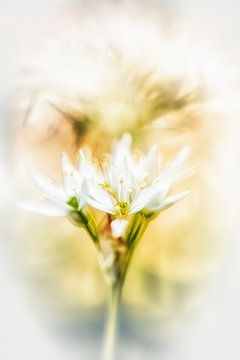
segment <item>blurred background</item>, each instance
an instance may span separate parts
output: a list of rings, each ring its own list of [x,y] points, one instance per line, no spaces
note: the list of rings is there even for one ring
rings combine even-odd
[[[105,308],[105,286],[100,272],[94,247],[86,235],[63,219],[54,219],[25,212],[17,208],[17,202],[31,199],[40,195],[29,177],[29,169],[37,169],[49,177],[60,179],[59,154],[65,150],[74,162],[81,147],[90,148],[95,157],[111,149],[112,140],[128,130],[133,136],[135,147],[145,151],[154,142],[168,160],[181,148],[189,144],[192,150],[188,165],[193,167],[195,174],[180,185],[181,189],[190,189],[190,195],[186,200],[165,212],[151,224],[138,247],[125,284],[121,314],[117,358],[127,360],[155,359],[172,360],[222,359],[237,360],[240,356],[239,333],[240,314],[239,307],[240,296],[239,193],[239,146],[240,32],[238,24],[240,9],[237,0],[227,2],[212,0],[199,2],[194,0],[104,1],[43,0],[38,2],[12,0],[0,3],[0,37],[1,41],[0,74],[0,154],[1,210],[0,276],[1,316],[0,333],[2,341],[0,352],[3,359],[31,359],[42,360],[99,359],[104,326]]]

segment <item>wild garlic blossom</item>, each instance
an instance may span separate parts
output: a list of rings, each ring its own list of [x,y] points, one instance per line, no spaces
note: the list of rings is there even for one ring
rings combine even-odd
[[[113,237],[122,237],[132,215],[141,213],[145,218],[150,217],[171,206],[186,196],[188,192],[182,192],[175,195],[169,195],[173,185],[178,178],[178,172],[179,168],[184,161],[188,153],[188,149],[183,149],[176,158],[172,164],[160,171],[157,146],[153,146],[147,154],[138,160],[134,159],[134,155],[131,151],[131,136],[127,133],[114,145],[112,159],[106,164],[101,166],[99,174],[97,177],[90,179],[86,185],[88,196],[86,201],[93,207],[111,215],[112,219],[111,225]]]
[[[44,193],[39,203],[34,203],[22,204],[25,208],[33,211],[52,216],[67,216],[74,210],[81,211],[86,204],[111,216],[112,235],[117,238],[122,236],[131,216],[140,213],[145,217],[149,217],[171,206],[186,196],[189,192],[185,191],[174,195],[169,195],[174,184],[179,178],[179,170],[182,164],[185,160],[189,152],[186,147],[182,150],[171,164],[165,167],[160,171],[160,165],[157,147],[154,145],[147,154],[139,159],[136,159],[131,151],[131,136],[127,133],[114,145],[112,157],[109,162],[101,163],[98,168],[92,162],[88,153],[81,150],[79,164],[76,168],[73,166],[66,155],[62,154],[61,161],[63,184],[61,185],[54,181],[46,178],[34,171],[30,173],[36,184]]]
[[[25,209],[40,213],[51,216],[68,216],[72,211],[74,207],[80,212],[86,203],[86,196],[81,196],[83,189],[83,178],[74,168],[65,154],[63,154],[61,158],[61,166],[62,170],[63,184],[61,185],[54,181],[46,178],[35,171],[31,171],[31,176],[36,184],[43,192],[41,199],[37,202],[25,203],[21,204]]]
[[[112,155],[96,165],[87,151],[81,150],[78,164],[75,167],[64,153],[61,158],[62,178],[62,185],[46,178],[34,171],[31,175],[36,184],[43,192],[40,201],[21,204],[25,209],[52,216],[60,216],[67,217],[72,223],[85,229],[97,246],[100,262],[108,282],[112,283],[124,278],[131,254],[137,242],[143,234],[150,221],[156,217],[160,212],[176,203],[187,195],[187,191],[182,192],[172,195],[172,187],[182,176],[180,169],[190,151],[186,147],[177,155],[173,162],[165,166],[161,165],[157,148],[155,144],[145,155],[138,156],[132,150],[132,137],[127,133],[113,145]],[[103,215],[103,219],[97,224],[97,210]]]

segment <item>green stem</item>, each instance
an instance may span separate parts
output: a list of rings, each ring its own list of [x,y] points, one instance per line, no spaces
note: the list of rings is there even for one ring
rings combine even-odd
[[[87,232],[94,242],[97,243],[98,241],[98,236],[96,228],[94,222],[90,216],[88,218],[88,214],[86,215],[83,211],[79,210],[80,211],[73,211],[69,217],[68,217],[71,223],[72,223],[76,226],[80,227],[84,227]]]
[[[102,356],[102,360],[114,360],[115,350],[115,345],[117,333],[118,317],[119,308],[121,296],[122,286],[121,282],[118,282],[114,284],[109,286],[108,305],[107,321],[106,322],[105,335],[103,351]]]
[[[105,331],[105,338],[103,351],[101,360],[114,360],[115,350],[115,344],[117,332],[117,328],[119,307],[120,303],[122,290],[129,265],[138,241],[146,230],[148,223],[149,222],[140,215],[136,214],[139,216],[135,216],[132,222],[132,227],[128,235],[127,239],[128,249],[128,253],[126,258],[124,262],[120,267],[121,269],[117,280],[113,285],[109,285],[108,308],[108,312]]]
[[[129,246],[127,257],[124,268],[122,272],[122,283],[124,283],[128,268],[131,262],[132,257],[137,244],[138,244],[138,240],[142,237],[148,225],[148,220],[147,222],[146,220],[141,223],[138,226],[134,234],[134,237],[130,238],[130,248]]]
[[[93,240],[95,242],[97,241],[97,237],[94,230],[89,221],[87,216],[81,211],[79,211],[79,214],[81,218],[86,230],[90,236]]]

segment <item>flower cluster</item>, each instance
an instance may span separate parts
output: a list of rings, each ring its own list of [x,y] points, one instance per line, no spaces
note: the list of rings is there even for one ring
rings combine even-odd
[[[81,150],[78,166],[73,166],[64,153],[61,158],[61,163],[63,183],[61,185],[32,171],[33,180],[44,193],[40,202],[23,204],[24,208],[30,210],[53,216],[66,216],[73,223],[86,229],[90,236],[98,246],[103,267],[111,269],[111,278],[116,278],[116,274],[112,275],[112,270],[116,271],[116,258],[118,264],[117,268],[122,267],[122,260],[128,251],[141,236],[150,220],[156,217],[160,212],[176,203],[187,195],[187,191],[171,195],[172,186],[181,176],[179,171],[188,154],[188,149],[184,148],[177,156],[173,162],[161,168],[158,153],[157,147],[153,146],[145,156],[137,156],[131,151],[132,140],[130,134],[124,134],[121,139],[114,144],[111,157],[96,165],[88,152]],[[104,219],[99,225],[91,211],[93,209],[106,213]]]

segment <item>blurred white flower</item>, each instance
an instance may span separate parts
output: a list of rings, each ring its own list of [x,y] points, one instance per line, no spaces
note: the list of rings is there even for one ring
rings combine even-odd
[[[36,184],[43,192],[41,199],[37,202],[21,203],[20,206],[27,210],[36,212],[51,216],[67,216],[74,210],[81,210],[85,204],[86,194],[83,195],[84,188],[83,179],[75,169],[68,159],[67,155],[62,154],[61,160],[61,164],[63,181],[63,186],[54,181],[46,178],[35,171],[31,171],[31,176]]]

